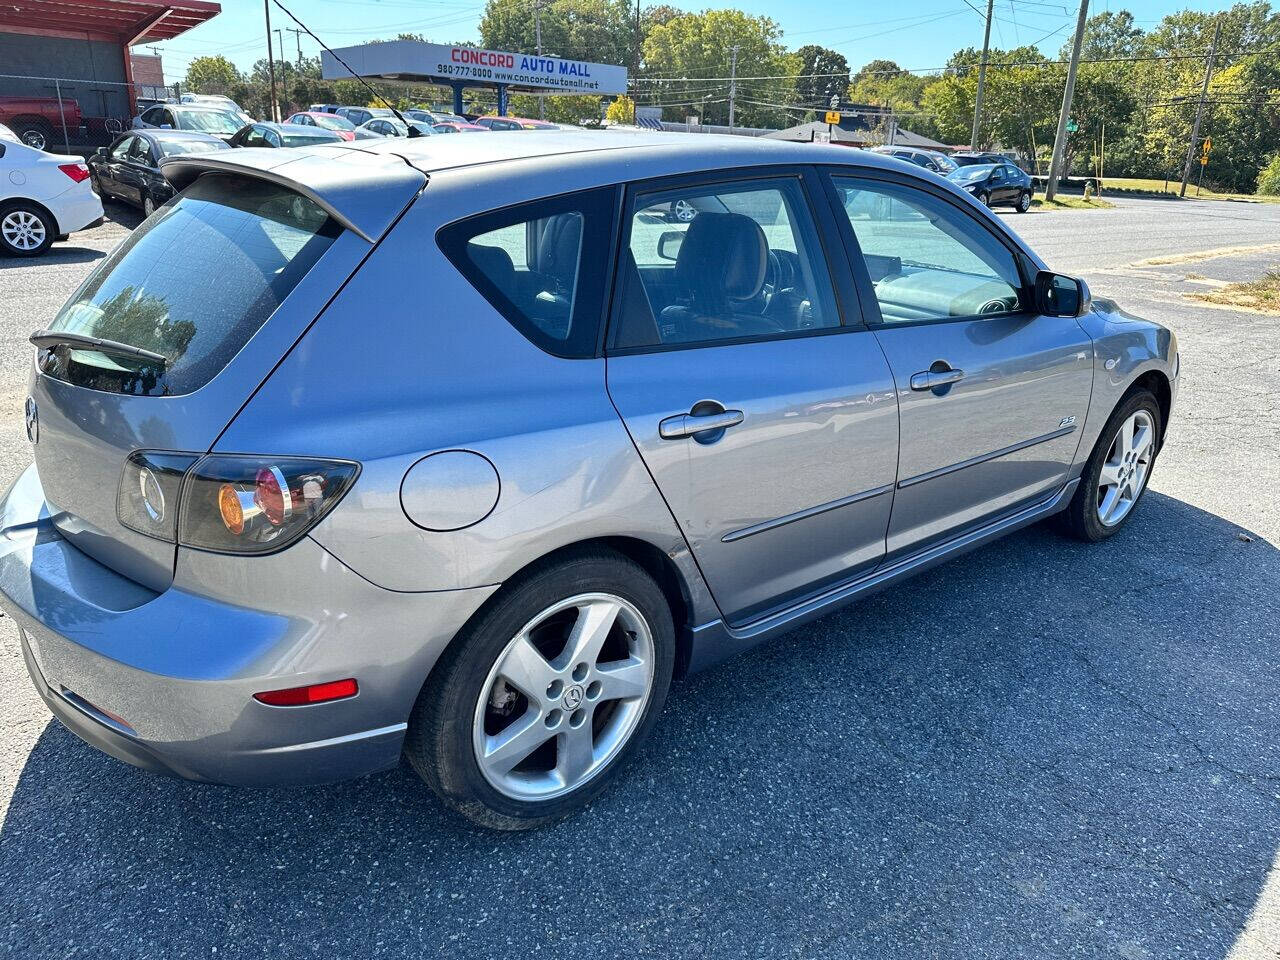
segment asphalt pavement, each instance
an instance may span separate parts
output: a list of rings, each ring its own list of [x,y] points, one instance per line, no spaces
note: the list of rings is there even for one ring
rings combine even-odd
[[[54,722],[29,685],[11,622],[0,622],[0,957],[645,957],[1068,958],[1274,958],[1280,951],[1280,429],[1280,318],[1195,304],[1184,296],[1215,281],[1244,279],[1280,262],[1280,206],[1121,200],[1117,209],[1006,215],[1055,268],[1082,273],[1095,292],[1176,329],[1185,375],[1168,442],[1134,521],[1108,543],[1090,548],[1033,527],[675,686],[652,740],[618,785],[579,816],[530,835],[499,835],[472,828],[445,812],[407,767],[332,787],[254,791],[190,784],[137,771],[88,748]],[[20,415],[32,348],[25,342],[134,222],[117,207],[121,220],[76,237],[37,264],[0,261],[0,481],[7,482],[30,461]]]

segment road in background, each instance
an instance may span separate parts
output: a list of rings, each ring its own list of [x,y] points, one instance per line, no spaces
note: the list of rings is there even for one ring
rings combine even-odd
[[[1057,269],[1082,272],[1096,294],[1169,324],[1179,334],[1185,375],[1169,441],[1135,520],[1107,544],[1088,548],[1036,527],[955,561],[675,687],[652,740],[618,785],[580,816],[530,835],[498,835],[475,830],[448,815],[406,768],[328,788],[250,791],[191,784],[139,772],[90,749],[54,723],[28,683],[11,622],[0,624],[0,956],[45,957],[656,957],[1060,958],[1275,957],[1280,936],[1280,676],[1280,449],[1280,319],[1191,303],[1183,295],[1209,280],[1247,279],[1276,264],[1280,206],[1117,200],[1118,208],[1007,217]],[[12,477],[30,461],[20,415],[32,350],[26,341],[124,231],[109,223],[35,265],[0,261],[0,480]],[[1139,260],[1246,246],[1234,255],[1152,266]]]

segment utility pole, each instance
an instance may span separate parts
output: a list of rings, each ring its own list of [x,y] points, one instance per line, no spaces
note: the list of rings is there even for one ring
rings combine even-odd
[[[1075,83],[1087,19],[1088,0],[1081,0],[1081,2],[1060,114],[1058,121],[1045,195],[1047,201],[1052,201],[1056,194],[1057,183],[1061,170],[1066,143],[1068,121],[1072,104]]]
[[[981,149],[980,138],[981,134],[983,99],[989,55],[989,44],[993,14],[993,0],[988,0],[984,36],[983,50],[979,68],[979,73],[975,101],[973,128],[971,138],[971,149],[976,151]]]
[[[1184,197],[1186,192],[1190,173],[1198,140],[1204,106],[1208,88],[1212,77],[1217,44],[1219,39],[1221,26],[1221,15],[1215,18],[1215,27],[1209,50],[1200,98],[1196,112],[1186,158],[1179,196]]]
[[[270,103],[271,119],[276,122],[280,119],[277,99],[274,60],[274,55],[271,38],[272,31],[270,17],[270,0],[264,0],[264,17],[265,15],[270,88]]]
[[[302,69],[302,56],[300,42],[300,36],[304,31],[297,28],[287,28],[287,32],[291,32],[295,34],[296,47],[297,51],[297,69],[300,75]]]
[[[541,21],[542,0],[534,0],[536,51],[537,55],[541,60],[542,54]],[[543,94],[538,93],[539,119],[545,121],[545,98]]]
[[[729,99],[729,117],[728,121],[729,133],[733,132],[735,120],[736,90],[736,65],[739,48],[739,44],[734,44],[731,48],[731,73]]]

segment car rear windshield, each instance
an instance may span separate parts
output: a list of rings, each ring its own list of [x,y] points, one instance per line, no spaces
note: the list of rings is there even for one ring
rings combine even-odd
[[[41,353],[41,372],[76,385],[112,392],[145,395],[180,395],[197,390],[213,378],[260,328],[342,231],[313,201],[272,183],[209,173],[188,187],[176,200],[137,228],[90,276],[54,319],[50,330],[84,334],[137,347],[165,356],[166,364],[62,346]]]

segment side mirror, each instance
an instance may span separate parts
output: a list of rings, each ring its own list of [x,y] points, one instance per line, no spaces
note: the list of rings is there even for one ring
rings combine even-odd
[[[658,256],[662,259],[674,262],[678,259],[679,252],[685,236],[685,231],[665,231],[660,236],[657,250]]]
[[[1086,311],[1090,298],[1088,287],[1082,280],[1046,271],[1039,271],[1035,281],[1035,306],[1037,313],[1047,316],[1068,317],[1079,316]]]
[[[107,156],[107,147],[100,147],[95,150],[95,154],[97,157],[105,159]]]

